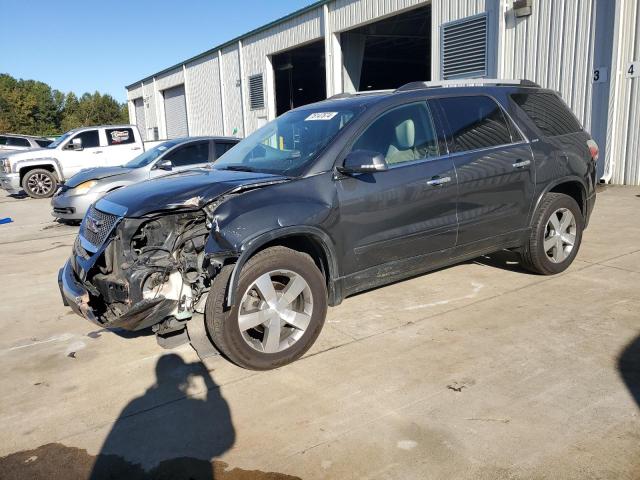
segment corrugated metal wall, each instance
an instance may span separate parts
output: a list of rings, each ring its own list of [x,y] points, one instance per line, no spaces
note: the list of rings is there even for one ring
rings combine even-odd
[[[237,44],[222,50],[222,66],[224,87],[225,135],[231,135],[244,136],[242,112],[242,100],[240,86],[240,72],[238,46]]]
[[[266,82],[267,78],[266,70],[268,66],[267,56],[274,54],[311,41],[321,39],[323,35],[321,26],[322,8],[319,7],[243,40],[243,62],[244,76],[242,80],[243,90],[246,106],[246,127],[248,132],[255,130],[267,119],[268,114],[266,104],[264,109],[252,110],[248,109],[248,77],[257,74],[263,74],[267,90],[266,95],[274,95],[274,92]]]
[[[188,101],[189,130],[191,135],[223,135],[222,114],[218,59],[217,54],[213,54],[186,65],[186,94]]]
[[[179,68],[175,70],[156,77],[156,86],[159,91],[165,90],[167,89],[184,83],[183,68]]]
[[[158,127],[157,103],[154,91],[154,86],[152,82],[144,84],[143,88],[145,103],[145,120],[147,132],[145,138],[149,139],[154,138],[150,131]]]
[[[640,185],[640,77],[630,78],[626,75],[630,62],[640,60],[640,6],[637,0],[618,0],[616,3],[611,76],[611,92],[609,108],[609,122],[607,134],[607,142],[610,147],[607,152],[606,158],[605,175],[611,175],[611,183],[622,183],[636,185]]]
[[[569,1],[537,0],[532,10],[532,15],[517,19],[512,8],[507,9],[505,16],[504,50],[498,76],[502,78],[526,78],[546,87],[560,92],[562,96],[585,127],[590,130],[591,122],[591,108],[592,84],[591,80],[594,27],[593,17],[595,6],[595,0],[573,0]]]
[[[380,19],[386,16],[398,13],[404,10],[429,3],[427,0],[361,0],[357,1],[349,0],[337,0],[329,5],[329,16],[333,32],[338,32]]]

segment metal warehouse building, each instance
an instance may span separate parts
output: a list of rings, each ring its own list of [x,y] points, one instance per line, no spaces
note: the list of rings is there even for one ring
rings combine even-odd
[[[526,78],[559,92],[601,147],[600,174],[611,183],[640,184],[640,16],[639,0],[324,0],[127,86],[130,117],[146,139],[171,138],[188,135],[246,135],[287,110],[343,92],[396,88],[411,81],[475,77]]]

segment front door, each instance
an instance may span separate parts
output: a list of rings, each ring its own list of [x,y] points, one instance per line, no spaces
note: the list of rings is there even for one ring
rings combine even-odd
[[[339,201],[344,259],[344,273],[348,275],[372,267],[451,248],[455,245],[457,225],[456,214],[456,176],[452,160],[440,154],[433,121],[426,102],[417,102],[397,107],[384,113],[370,124],[351,147],[351,151],[366,150],[382,153],[388,164],[388,171],[344,176],[336,182]]]
[[[97,129],[83,131],[71,136],[56,155],[60,161],[65,178],[68,178],[81,170],[95,167],[104,166],[103,160],[104,146],[101,146],[99,130]],[[73,140],[80,139],[82,147],[81,149],[74,149]]]
[[[465,245],[518,231],[526,227],[529,211],[534,193],[535,177],[534,159],[528,143],[524,142],[520,133],[495,100],[485,95],[443,97],[437,100],[447,121],[451,155],[458,175],[458,245]]]

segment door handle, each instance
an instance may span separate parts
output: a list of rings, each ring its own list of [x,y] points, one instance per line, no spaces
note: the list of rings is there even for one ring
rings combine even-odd
[[[441,177],[433,178],[425,183],[430,186],[438,186],[442,185],[451,181],[451,177],[447,176],[448,177]]]
[[[131,148],[131,150],[139,150],[142,148],[140,147],[135,147]]]
[[[512,164],[513,167],[518,169],[530,165],[531,161],[530,160],[526,160],[524,161],[520,161]]]
[[[100,154],[104,152],[101,151],[94,151],[93,154]]]

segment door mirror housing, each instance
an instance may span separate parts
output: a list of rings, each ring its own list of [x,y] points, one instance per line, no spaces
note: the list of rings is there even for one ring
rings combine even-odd
[[[386,171],[388,166],[384,157],[381,153],[375,151],[365,150],[356,150],[349,153],[344,161],[343,166],[337,168],[342,173],[348,174],[361,173],[370,173]]]
[[[170,159],[162,159],[155,164],[154,169],[158,169],[167,171],[171,171],[173,169],[173,165]]]
[[[73,138],[69,144],[67,148],[71,150],[78,151],[79,151],[83,150],[82,139],[80,138]]]

